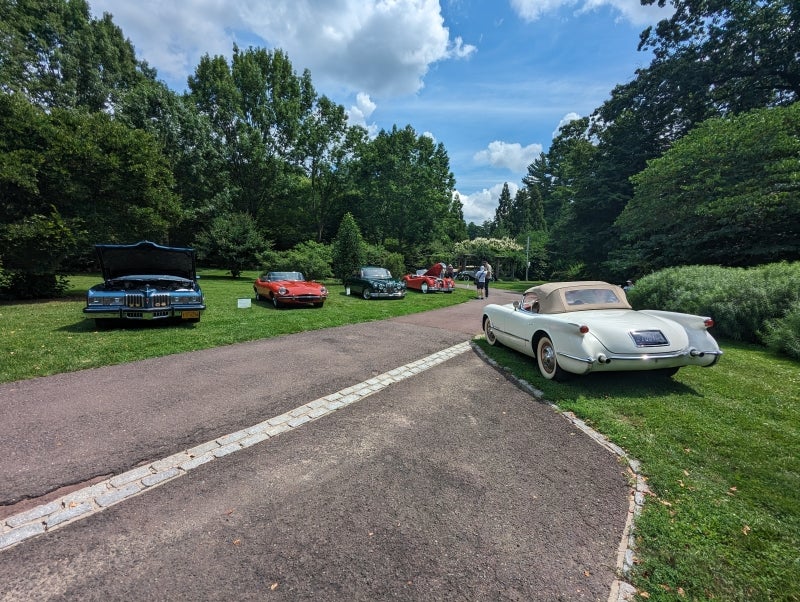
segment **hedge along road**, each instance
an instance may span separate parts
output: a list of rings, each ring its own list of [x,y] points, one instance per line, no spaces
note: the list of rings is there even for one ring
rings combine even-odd
[[[328,329],[122,365],[0,385],[0,600],[97,599],[190,600],[235,599],[409,600],[490,599],[531,600],[607,600],[612,592],[619,548],[629,508],[629,486],[617,458],[547,406],[509,382],[465,344],[478,330],[483,301],[473,301],[454,307],[391,320]],[[24,526],[34,535],[14,540]],[[492,301],[504,301],[502,292],[492,291]]]

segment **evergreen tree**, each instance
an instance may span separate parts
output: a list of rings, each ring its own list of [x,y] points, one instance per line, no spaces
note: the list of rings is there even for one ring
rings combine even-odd
[[[498,202],[498,207],[496,208],[493,228],[492,233],[495,238],[501,238],[510,234],[510,223],[512,208],[512,200],[507,181],[504,184]]]
[[[364,258],[364,242],[359,228],[353,216],[348,212],[343,217],[332,245],[332,262],[334,275],[343,281],[362,265]]]

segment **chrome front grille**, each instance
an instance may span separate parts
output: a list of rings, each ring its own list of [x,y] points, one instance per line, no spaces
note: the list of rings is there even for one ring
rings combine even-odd
[[[148,307],[153,308],[166,308],[170,306],[170,297],[169,293],[159,293],[151,294],[148,299],[145,293],[126,293],[125,298],[125,303],[126,307],[135,308],[144,308]]]
[[[125,298],[125,305],[128,307],[140,308],[144,307],[144,301],[145,297],[143,293],[126,293]]]
[[[170,295],[167,293],[159,293],[151,296],[153,307],[169,307],[170,303]]]

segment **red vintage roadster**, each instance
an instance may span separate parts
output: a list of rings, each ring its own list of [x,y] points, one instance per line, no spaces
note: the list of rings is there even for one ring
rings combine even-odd
[[[445,276],[446,264],[442,263],[436,263],[427,270],[421,270],[416,274],[408,274],[403,276],[403,280],[406,284],[406,288],[417,290],[423,293],[434,292],[439,292],[452,293],[455,287],[453,278]]]
[[[306,281],[302,272],[269,272],[256,279],[253,286],[256,300],[266,300],[272,302],[275,307],[288,306],[305,306],[322,307],[328,296],[328,292],[325,286],[315,281]]]

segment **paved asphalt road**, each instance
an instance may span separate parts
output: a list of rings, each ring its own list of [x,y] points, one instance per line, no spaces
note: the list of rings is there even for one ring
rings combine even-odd
[[[51,600],[609,600],[629,504],[629,490],[624,469],[616,457],[545,404],[536,401],[487,364],[465,342],[478,333],[482,301],[472,301],[459,306],[391,320],[311,332],[93,370],[0,385],[0,601]],[[219,443],[209,461],[184,472],[172,468],[171,480],[3,549],[15,532],[7,522],[103,480],[139,472],[209,441]],[[294,416],[292,428],[266,427],[275,435],[226,455],[226,436],[280,416]],[[348,400],[355,384],[380,380],[386,383],[348,405],[332,402],[311,421],[293,411],[314,400]],[[415,361],[445,349],[455,350],[449,359],[417,367]],[[60,512],[77,512],[84,505],[66,503]],[[507,301],[502,292],[493,290],[493,302]]]

